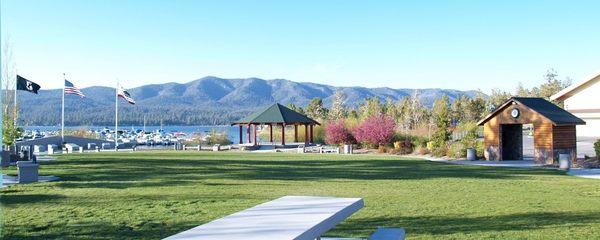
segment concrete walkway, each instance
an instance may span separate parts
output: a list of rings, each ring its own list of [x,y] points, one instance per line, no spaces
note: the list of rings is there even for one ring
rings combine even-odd
[[[537,164],[530,160],[520,160],[498,161],[478,161],[456,160],[446,160],[442,159],[426,158],[426,160],[436,162],[440,162],[452,164],[467,165],[483,166],[500,167],[507,167],[528,168],[543,167],[543,164]],[[571,169],[566,173],[569,175],[578,177],[596,179],[600,179],[600,169]]]
[[[455,160],[433,159],[426,159],[434,162],[440,162],[452,164],[467,165],[483,166],[502,167],[508,167],[527,168],[542,167],[542,164],[537,164],[532,161],[528,160],[521,160],[499,161],[481,161]]]
[[[11,185],[18,184],[18,180],[17,176],[11,176],[3,174],[1,175],[2,179],[2,186],[0,186],[0,188],[3,188]],[[53,176],[39,176],[38,178],[38,182],[46,182],[59,180],[59,177]]]
[[[568,175],[585,178],[598,179],[600,180],[600,169],[572,169],[567,172]]]

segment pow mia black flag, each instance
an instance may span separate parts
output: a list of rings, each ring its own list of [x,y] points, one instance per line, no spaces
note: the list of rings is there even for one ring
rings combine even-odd
[[[40,89],[40,85],[37,84],[18,75],[17,76],[17,90],[21,90],[26,91],[33,93],[38,94],[38,90]]]

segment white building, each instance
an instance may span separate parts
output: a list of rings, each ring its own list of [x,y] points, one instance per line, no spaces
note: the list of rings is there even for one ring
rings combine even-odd
[[[552,96],[551,100],[559,102],[564,102],[564,108],[568,111],[585,121],[587,125],[581,125],[577,126],[577,136],[582,137],[600,137],[600,72],[598,72],[579,84],[574,84],[567,88]]]

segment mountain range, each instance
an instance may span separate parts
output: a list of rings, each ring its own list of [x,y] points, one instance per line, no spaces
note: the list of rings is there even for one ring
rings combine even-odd
[[[473,97],[478,91],[464,91],[449,89],[397,89],[387,88],[341,87],[305,82],[298,82],[282,79],[266,80],[257,78],[227,79],[209,76],[186,83],[170,83],[145,85],[128,90],[136,101],[136,105],[129,105],[124,101],[120,101],[119,122],[123,124],[142,124],[145,115],[148,125],[166,124],[171,125],[202,125],[225,124],[238,119],[259,108],[277,102],[286,105],[291,102],[298,106],[306,106],[315,96],[323,99],[324,105],[330,108],[335,91],[342,91],[345,95],[345,105],[350,108],[355,108],[368,97],[377,97],[384,101],[389,98],[395,101],[411,95],[417,91],[420,101],[427,106],[431,106],[435,99],[443,95],[448,95],[451,101],[462,95]],[[81,89],[87,98],[81,99],[74,95],[67,95],[65,99],[66,125],[91,126],[114,125],[114,110],[115,92],[114,88],[95,86]],[[19,91],[18,98],[20,109],[20,123],[26,125],[60,125],[61,88],[60,89],[40,90],[38,95]]]

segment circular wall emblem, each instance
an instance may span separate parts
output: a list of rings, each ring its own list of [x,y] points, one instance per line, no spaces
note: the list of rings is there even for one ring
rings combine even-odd
[[[520,116],[520,112],[519,109],[515,108],[513,110],[512,108],[511,115],[513,118],[518,118]]]

